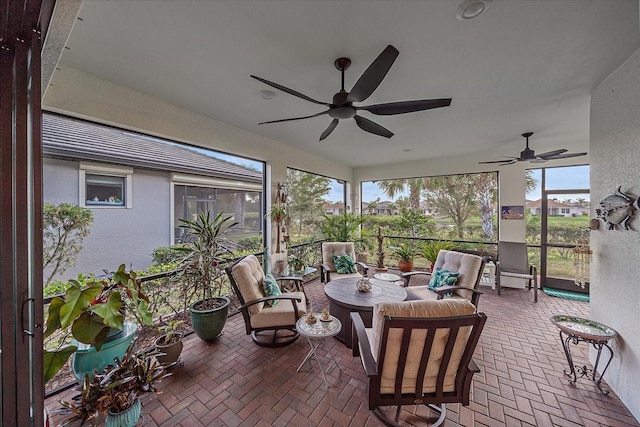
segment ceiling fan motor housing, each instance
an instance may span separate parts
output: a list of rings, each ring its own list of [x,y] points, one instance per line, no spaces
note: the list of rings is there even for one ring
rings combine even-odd
[[[534,150],[532,150],[528,148],[527,148],[520,153],[520,158],[524,160],[531,160],[536,158]]]

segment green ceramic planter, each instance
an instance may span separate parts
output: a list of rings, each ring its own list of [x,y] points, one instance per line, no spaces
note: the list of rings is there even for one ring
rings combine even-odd
[[[78,383],[82,384],[87,373],[93,378],[93,369],[100,371],[109,364],[113,363],[115,357],[122,358],[130,344],[136,336],[137,328],[137,324],[125,322],[123,330],[114,335],[114,339],[104,343],[99,352],[95,347],[79,343],[74,343],[78,346],[78,350],[72,355],[71,362],[71,368]]]
[[[140,417],[141,411],[141,404],[139,399],[136,399],[135,403],[129,408],[121,412],[115,413],[109,411],[105,419],[105,427],[131,427],[135,426],[138,421]]]
[[[219,299],[224,301],[224,305],[218,308],[209,310],[200,310],[193,307],[199,303],[198,301],[190,306],[190,314],[193,330],[199,338],[206,341],[215,339],[221,335],[226,322],[230,303],[229,297],[216,297],[213,299]]]

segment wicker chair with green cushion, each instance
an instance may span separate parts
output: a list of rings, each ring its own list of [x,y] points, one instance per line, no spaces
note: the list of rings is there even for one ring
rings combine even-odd
[[[355,357],[360,356],[367,378],[368,407],[385,425],[398,425],[401,406],[422,404],[436,411],[439,417],[434,426],[440,425],[444,420],[446,413],[445,403],[460,403],[468,406],[473,374],[480,371],[472,357],[486,320],[485,313],[476,313],[475,306],[465,299],[445,299],[381,303],[374,305],[372,327],[366,329],[359,313],[351,313],[354,331],[352,352]],[[389,406],[398,406],[393,421],[383,408]],[[411,415],[411,423],[415,425],[415,415]]]
[[[356,261],[355,247],[353,242],[322,242],[322,263],[320,271],[321,275],[321,280],[324,284],[335,279],[349,277],[360,277],[368,275],[368,267],[365,263]]]
[[[273,287],[270,278],[266,278],[264,272],[258,259],[253,255],[248,255],[225,269],[241,305],[239,309],[243,316],[247,334],[251,334],[253,341],[262,346],[273,347],[288,345],[297,339],[296,321],[307,314],[307,302],[302,286],[302,279],[287,277],[286,280],[294,280],[298,289],[298,292],[281,293]],[[265,292],[265,287],[271,295],[267,296]]]
[[[440,250],[434,266],[434,273],[415,271],[403,273],[407,294],[407,300],[422,300],[426,299],[433,300],[440,299],[446,296],[470,300],[474,306],[477,306],[479,298],[482,293],[478,288],[483,273],[487,258],[477,255],[449,250]],[[417,275],[431,275],[430,285],[420,286],[409,286],[410,278]]]

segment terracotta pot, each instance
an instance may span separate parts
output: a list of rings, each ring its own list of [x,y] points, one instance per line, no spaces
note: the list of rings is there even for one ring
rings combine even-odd
[[[402,272],[409,272],[413,270],[413,262],[398,261],[398,269]]]

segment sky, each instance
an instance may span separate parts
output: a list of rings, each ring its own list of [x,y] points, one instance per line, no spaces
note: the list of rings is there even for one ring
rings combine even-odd
[[[546,168],[546,185],[548,190],[557,189],[589,189],[589,165],[582,166]],[[257,170],[263,171],[263,162],[255,161],[210,150],[194,148],[195,150],[214,157],[245,166],[251,167]],[[362,202],[370,202],[380,197],[381,200],[391,200],[382,191],[375,182],[362,182]],[[330,192],[325,198],[332,202],[337,202],[342,201],[343,195],[343,183],[332,178]],[[534,177],[538,183],[537,188],[526,196],[528,200],[537,200],[541,198],[541,188],[540,183],[541,173],[541,169],[533,169],[534,173]],[[568,199],[575,199],[579,197],[589,200],[589,194],[561,194],[556,197],[561,200]],[[395,199],[402,196],[407,197],[409,192],[405,191],[396,195]]]

